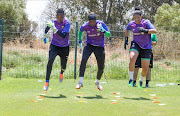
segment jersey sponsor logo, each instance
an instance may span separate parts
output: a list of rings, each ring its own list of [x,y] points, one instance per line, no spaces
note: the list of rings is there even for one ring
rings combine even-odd
[[[141,33],[133,33],[133,35],[144,35],[144,32],[139,32]]]
[[[91,34],[93,35],[87,35],[90,37],[98,36],[95,34]]]
[[[98,34],[87,35],[90,37],[100,36],[100,33],[96,33]]]

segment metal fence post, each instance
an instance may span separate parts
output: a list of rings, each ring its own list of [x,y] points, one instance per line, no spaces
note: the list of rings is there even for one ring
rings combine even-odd
[[[4,20],[2,19],[0,19],[0,38],[1,36],[0,41],[0,79],[1,81],[2,68],[2,55],[3,41],[3,30]]]
[[[78,22],[76,22],[76,29],[75,34],[76,32],[75,39],[75,56],[74,69],[74,79],[76,79],[76,74],[77,60],[77,45],[78,31]]]

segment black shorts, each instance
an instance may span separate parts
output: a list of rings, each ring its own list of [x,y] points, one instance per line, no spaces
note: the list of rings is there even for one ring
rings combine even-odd
[[[49,50],[49,62],[53,63],[57,55],[59,55],[61,60],[61,67],[62,69],[66,69],[66,66],[69,54],[69,46],[65,47],[59,47],[52,44],[51,43]]]
[[[136,43],[132,41],[131,44],[130,51],[135,50],[137,51],[140,58],[144,60],[150,60],[152,54],[152,50],[150,49],[143,49]]]
[[[51,43],[49,50],[49,58],[59,55],[61,57],[68,58],[69,54],[69,46],[65,47],[59,47],[52,44]]]
[[[138,55],[135,65],[135,68],[142,68],[141,63],[141,59]],[[150,61],[149,68],[153,68],[153,55],[152,53]]]
[[[83,54],[81,62],[80,69],[79,77],[84,77],[84,73],[86,68],[86,65],[87,61],[92,53],[94,53],[95,56],[97,61],[98,69],[98,70],[100,69],[104,69],[105,55],[105,51],[104,47],[96,46],[90,45],[92,44],[88,44],[84,47],[83,52]],[[97,78],[102,78],[100,77],[102,76],[98,77],[98,76],[97,74]]]

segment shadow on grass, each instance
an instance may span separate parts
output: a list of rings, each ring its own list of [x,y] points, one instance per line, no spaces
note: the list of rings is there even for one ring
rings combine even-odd
[[[131,98],[123,97],[124,99],[137,100],[150,100],[150,99],[142,97],[136,98]]]
[[[65,98],[67,97],[61,94],[60,95],[56,97],[54,96],[43,96],[46,98],[56,98],[54,99],[61,98]]]
[[[82,98],[89,99],[107,99],[105,98],[104,98],[100,95],[96,95],[96,97],[84,97]]]
[[[143,86],[142,88],[146,89],[150,88],[154,88],[156,87],[149,85],[151,86],[147,87]],[[137,84],[136,87],[131,87],[134,88],[138,88]]]

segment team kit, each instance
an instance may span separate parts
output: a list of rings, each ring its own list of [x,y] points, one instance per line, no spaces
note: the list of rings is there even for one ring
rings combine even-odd
[[[130,52],[129,73],[129,79],[128,86],[136,87],[136,81],[137,75],[139,68],[143,68],[141,74],[139,81],[139,89],[142,89],[143,81],[146,77],[146,82],[145,86],[149,88],[149,83],[151,75],[151,68],[153,68],[153,59],[152,46],[157,43],[157,39],[156,35],[157,31],[150,21],[142,18],[142,13],[139,8],[135,8],[133,15],[133,21],[129,22],[126,28],[125,33],[125,40],[124,47],[126,50],[126,45],[128,45],[128,39],[129,31],[133,31],[133,39],[131,42],[130,49],[129,54]],[[104,71],[105,63],[105,37],[110,38],[111,34],[106,24],[102,20],[97,20],[97,16],[94,12],[90,12],[88,16],[88,21],[81,25],[78,34],[80,51],[82,51],[82,57],[79,70],[79,81],[75,88],[80,89],[83,85],[83,79],[86,68],[86,63],[93,52],[96,58],[98,70],[97,71],[97,75],[95,84],[100,92],[103,88],[100,83],[101,78]],[[53,30],[52,40],[49,49],[49,57],[47,65],[45,86],[44,84],[43,90],[47,91],[49,86],[50,81],[50,77],[53,63],[56,57],[59,56],[61,61],[61,67],[59,79],[60,82],[63,82],[64,70],[65,72],[69,53],[69,37],[70,23],[66,17],[63,8],[59,8],[56,12],[56,19],[54,20],[48,21],[45,30],[44,37],[44,41],[45,45],[48,41],[47,36],[48,31],[51,29]],[[85,45],[82,49],[82,37],[84,30],[86,33],[86,40]]]

